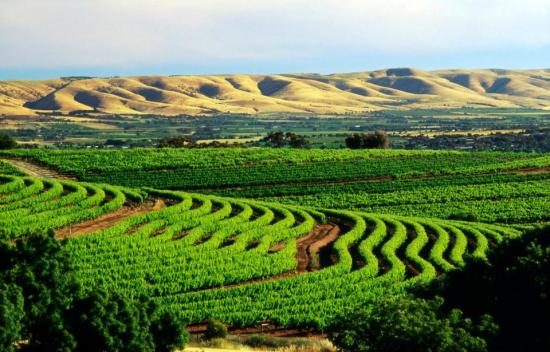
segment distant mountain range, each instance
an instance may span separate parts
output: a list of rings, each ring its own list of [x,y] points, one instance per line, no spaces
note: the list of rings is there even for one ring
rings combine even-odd
[[[103,78],[71,77],[39,81],[26,80],[0,81],[0,115],[34,115],[44,112],[56,111],[66,113],[80,111],[114,114],[150,114],[169,115],[188,114],[195,115],[221,113],[243,113],[250,114],[283,112],[289,113],[339,114],[388,109],[404,109],[470,107],[522,107],[550,109],[550,69],[530,70],[452,70],[424,71],[411,68],[391,68],[377,71],[323,75],[317,74],[175,76],[148,76]]]

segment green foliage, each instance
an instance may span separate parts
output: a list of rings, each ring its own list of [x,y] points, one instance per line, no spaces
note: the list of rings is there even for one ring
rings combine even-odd
[[[285,132],[287,133],[279,132],[273,132],[261,140],[265,143],[270,146],[278,147],[289,146],[295,148],[304,148],[309,147],[309,142],[303,137],[291,132]]]
[[[162,209],[130,216],[103,230],[70,239],[66,246],[78,280],[85,289],[92,291],[101,286],[109,291],[129,296],[152,296],[163,310],[181,313],[187,323],[199,323],[209,317],[216,317],[229,325],[248,325],[267,320],[280,325],[307,326],[322,329],[353,300],[358,301],[368,300],[387,288],[399,292],[433,280],[439,272],[446,272],[462,266],[464,256],[471,254],[483,259],[490,244],[500,242],[503,237],[518,235],[520,231],[502,226],[427,218],[398,216],[289,206],[246,199],[236,199],[192,193],[146,189],[148,196],[162,198],[167,206]],[[91,204],[95,210],[109,188],[104,185],[10,177],[0,187],[0,192],[4,189],[5,196],[0,198],[0,223],[38,226],[42,224],[63,224]],[[342,224],[340,234],[330,247],[331,253],[318,251],[320,270],[292,275],[276,280],[261,280],[280,274],[292,273],[297,267],[298,239],[311,232],[317,222]],[[21,227],[10,226],[13,236],[22,236]],[[70,206],[71,199],[83,206]]]
[[[348,148],[353,149],[385,149],[389,147],[389,139],[385,132],[381,130],[378,130],[373,133],[369,134],[355,134],[345,139],[345,143]]]
[[[267,201],[275,201],[306,206],[348,208],[377,213],[385,213],[410,216],[426,216],[458,220],[508,223],[531,222],[550,220],[550,204],[548,200],[550,193],[550,181],[544,173],[539,180],[530,180],[530,178],[506,177],[498,177],[491,183],[479,176],[470,184],[454,186],[455,178],[434,179],[430,182],[393,181],[387,182],[366,182],[362,185],[343,187],[338,187],[334,190],[329,187],[325,190],[313,191],[311,195],[305,195],[263,198]]]
[[[17,145],[17,143],[15,139],[5,134],[0,134],[0,150],[7,149],[12,149],[16,147]]]
[[[195,144],[194,140],[188,137],[179,137],[175,136],[177,137],[165,138],[161,139],[158,144],[159,149],[160,148],[178,148],[189,147]]]
[[[351,209],[379,213],[446,218],[462,213],[471,214],[480,221],[502,223],[530,223],[550,220],[550,204],[547,200],[549,173],[533,171],[548,169],[550,158],[547,154],[531,153],[432,151],[361,149],[330,149],[254,148],[206,148],[202,149],[160,148],[117,150],[14,150],[0,152],[2,156],[29,158],[76,176],[83,181],[117,184],[132,187],[146,186],[161,189],[193,189],[225,196],[260,198],[271,201],[326,208]],[[523,169],[527,172],[512,172]]]
[[[470,319],[464,318],[459,310],[453,310],[446,315],[442,310],[442,299],[427,300],[401,295],[387,295],[354,309],[339,317],[332,326],[329,335],[330,340],[342,351],[347,352],[422,352],[426,351],[449,352],[461,351],[478,352],[487,351],[487,343],[483,337],[496,333],[497,327],[492,322],[490,316],[484,316],[480,324],[475,324]]]
[[[23,306],[24,302],[21,290],[18,286],[12,284],[8,285],[1,283],[0,288],[0,351],[11,352],[15,350],[14,342],[20,339],[22,331],[23,325],[24,310]]]
[[[182,318],[170,313],[161,313],[151,299],[145,296],[134,299],[120,293],[106,290],[96,285],[90,294],[81,290],[75,279],[64,242],[55,239],[53,231],[46,233],[24,234],[16,242],[0,242],[0,321],[2,325],[0,336],[0,346],[2,350],[10,351],[14,349],[14,343],[20,340],[25,341],[20,348],[25,351],[171,351],[184,346],[187,340]]]
[[[478,219],[476,215],[471,213],[463,212],[458,212],[456,213],[450,214],[448,218],[454,220],[474,221],[478,221]]]
[[[458,307],[471,317],[490,313],[501,328],[501,332],[492,347],[493,351],[542,351],[550,349],[550,336],[548,332],[550,320],[550,227],[530,231],[520,237],[505,240],[502,244],[489,251],[486,261],[468,257],[463,270],[450,273],[442,280],[435,283],[435,292],[444,296],[449,307]]]
[[[19,175],[23,176],[24,174],[22,171],[12,165],[0,160],[0,174],[5,175]]]
[[[3,215],[0,219],[0,238],[14,238],[19,234],[40,231],[45,228],[58,228],[77,222],[97,217],[103,214],[120,208],[126,201],[126,193],[131,198],[137,201],[142,200],[143,196],[133,191],[107,185],[93,185],[69,181],[41,180],[34,178],[23,178],[21,183],[14,182],[10,188],[2,190],[7,184],[0,185],[0,193],[13,191],[5,197],[0,198],[0,211]]]
[[[224,186],[244,186],[307,181],[353,180],[384,176],[406,177],[412,175],[468,175],[530,167],[544,167],[550,165],[550,157],[544,154],[530,153],[501,153],[487,152],[471,153],[448,151],[374,150],[268,148],[233,148],[229,149],[211,148],[199,149],[151,148],[149,149],[105,150],[18,150],[1,153],[6,156],[31,158],[65,172],[73,174],[83,181],[112,183],[133,187],[149,186],[162,189],[171,188],[206,188]],[[196,177],[198,171],[202,177]]]
[[[208,340],[210,340],[216,338],[224,338],[228,335],[228,330],[224,323],[214,318],[209,318],[206,323],[207,324],[207,328],[204,334],[204,337]]]
[[[155,315],[151,323],[150,330],[153,336],[154,344],[154,351],[159,352],[169,352],[179,348],[183,348],[188,341],[189,337],[184,323],[184,319],[178,313],[171,311],[164,311]]]
[[[153,342],[148,330],[149,324],[149,315],[152,310],[148,303],[144,300],[134,301],[122,295],[105,291],[97,288],[87,296],[83,298],[75,300],[72,307],[66,312],[68,326],[77,343],[75,352],[110,351],[153,351]]]
[[[74,352],[117,351],[145,351],[169,352],[179,348],[183,348],[188,340],[185,326],[181,317],[173,312],[160,312],[157,305],[148,297],[143,296],[132,298],[116,292],[111,292],[101,288],[96,288],[90,293],[80,298],[75,299],[74,303],[65,313],[65,323],[68,329],[77,342]]]
[[[15,285],[20,288],[24,301],[24,312],[22,336],[30,340],[25,349],[30,351],[57,350],[69,349],[74,346],[74,342],[63,323],[63,311],[71,302],[78,289],[74,276],[67,274],[70,270],[70,262],[61,242],[55,240],[53,230],[45,234],[31,234],[23,236],[15,245],[7,242],[0,242],[0,281],[6,284]]]

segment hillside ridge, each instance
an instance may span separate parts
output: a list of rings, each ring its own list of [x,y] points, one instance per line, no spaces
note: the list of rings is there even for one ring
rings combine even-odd
[[[550,109],[550,69],[526,70],[487,69],[467,70],[462,69],[427,71],[411,68],[391,68],[375,71],[328,74],[247,74],[180,76],[142,76],[99,78],[87,77],[68,77],[41,81],[21,80],[0,81],[0,115],[34,115],[44,112],[54,112],[68,113],[79,111],[110,114],[206,115],[220,113],[239,113],[244,114],[277,113],[345,114],[388,109],[407,109],[467,107],[535,108]]]

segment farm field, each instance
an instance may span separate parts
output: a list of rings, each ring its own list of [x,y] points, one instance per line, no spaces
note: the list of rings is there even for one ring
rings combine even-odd
[[[292,131],[307,138],[312,147],[341,148],[345,146],[344,140],[346,135],[383,129],[390,135],[392,145],[396,148],[435,149],[418,142],[419,136],[433,137],[445,135],[469,137],[467,135],[486,136],[498,134],[512,136],[525,132],[529,135],[534,131],[545,131],[550,127],[548,110],[536,109],[492,108],[425,109],[421,110],[386,110],[345,115],[289,114],[278,113],[254,115],[240,114],[219,114],[201,117],[184,115],[170,117],[155,115],[124,115],[116,114],[104,116],[95,114],[80,114],[76,116],[58,113],[50,113],[34,117],[18,116],[0,117],[0,129],[25,145],[52,146],[60,148],[105,147],[117,143],[129,147],[154,147],[161,138],[184,136],[202,143],[214,140],[236,143],[246,143],[263,138],[268,133],[280,131]],[[518,150],[532,151],[533,145]],[[506,150],[503,145],[499,150]]]
[[[521,232],[516,227],[415,216],[406,217],[395,215],[285,205],[254,200],[148,188],[132,189],[103,184],[3,175],[0,186],[0,234],[5,239],[15,239],[23,233],[45,227],[56,228],[58,237],[70,237],[67,246],[80,283],[91,289],[98,284],[129,294],[148,292],[165,309],[182,311],[190,324],[195,324],[212,315],[233,326],[250,326],[266,320],[276,325],[295,326],[307,325],[321,330],[352,301],[359,303],[388,290],[398,292],[433,279],[439,274],[462,267],[466,254],[484,258],[489,247],[498,243],[505,237],[519,236]],[[77,225],[91,219],[101,224],[106,217],[118,212],[118,222],[88,228]]]
[[[550,71],[549,0],[484,2],[468,1],[139,1],[65,1],[2,1],[0,16],[0,298],[0,352],[550,352]]]
[[[259,199],[266,201],[322,208],[355,210],[396,215],[446,218],[462,218],[466,216],[483,222],[512,224],[546,222],[550,220],[549,186],[550,178],[550,157],[543,153],[526,153],[381,150],[364,151],[333,149],[298,150],[263,148],[195,149],[73,150],[19,150],[0,153],[0,157],[26,159],[55,169],[64,174],[76,176],[81,181],[115,184],[128,187],[151,187],[162,189],[185,190],[231,197]]]
[[[30,234],[50,229],[50,242],[61,243],[74,281],[86,295],[100,290],[124,297],[147,297],[160,314],[177,314],[180,328],[189,332],[199,348],[210,347],[207,336],[212,316],[232,334],[218,346],[228,346],[234,340],[241,346],[273,346],[307,344],[307,348],[288,349],[299,351],[325,351],[318,344],[334,342],[332,332],[339,319],[350,313],[350,307],[376,307],[381,298],[406,297],[439,284],[450,277],[468,272],[473,263],[493,263],[494,253],[514,241],[524,241],[531,232],[550,222],[550,158],[544,153],[258,148],[210,148],[192,149],[147,148],[141,149],[86,150],[7,150],[0,152],[0,236],[5,243],[24,243]]]

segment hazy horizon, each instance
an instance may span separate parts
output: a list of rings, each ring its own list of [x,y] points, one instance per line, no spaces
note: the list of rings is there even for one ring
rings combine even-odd
[[[74,76],[182,75],[215,74],[329,73],[367,71],[393,67],[413,67],[421,70],[498,68],[507,69],[535,69],[549,67],[550,48],[550,3],[542,0],[489,0],[482,2],[467,0],[440,1],[434,0],[386,0],[363,1],[309,0],[258,1],[188,0],[121,0],[116,2],[104,0],[4,0],[0,6],[0,46],[4,55],[0,64],[0,79],[40,79]]]
[[[34,77],[12,77],[2,78],[2,74],[0,71],[0,80],[46,80],[70,77],[110,78],[113,77],[132,77],[155,76],[213,76],[236,75],[272,75],[303,74],[318,74],[322,75],[341,74],[346,74],[375,71],[396,68],[410,68],[430,72],[437,71],[460,70],[470,71],[483,70],[499,70],[522,71],[550,70],[550,65],[547,67],[535,67],[521,68],[499,67],[482,67],[474,68],[454,67],[446,68],[424,69],[418,67],[406,66],[401,66],[383,67],[372,69],[346,71],[322,72],[295,71],[283,72],[278,71],[272,72],[266,72],[262,71],[254,72],[202,72],[190,73],[143,71],[124,73],[100,74],[102,73],[92,74],[96,71],[86,71],[80,74],[74,74],[73,71],[61,72],[57,75],[53,75],[46,73],[38,73],[34,72],[30,75]]]

